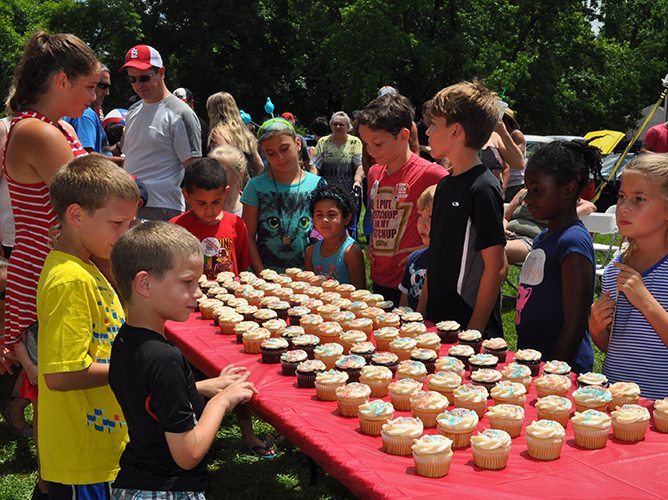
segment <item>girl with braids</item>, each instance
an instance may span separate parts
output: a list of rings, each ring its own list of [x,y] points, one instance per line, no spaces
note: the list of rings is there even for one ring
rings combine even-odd
[[[602,370],[611,383],[620,381],[635,382],[640,386],[642,396],[654,400],[668,397],[668,289],[666,282],[668,275],[668,154],[642,154],[628,163],[622,176],[616,212],[616,218],[620,233],[628,240],[629,246],[605,268],[602,284],[603,295],[592,305],[589,325],[593,341],[606,355]]]
[[[578,199],[591,176],[599,177],[601,165],[600,153],[597,148],[573,142],[555,141],[542,148],[532,155],[528,161],[525,177],[527,192],[524,202],[535,219],[548,221],[548,227],[535,238],[532,249],[525,261],[520,274],[516,310],[518,349],[534,349],[541,352],[544,359],[565,361],[579,374],[593,369],[594,356],[587,328],[589,307],[593,299],[596,261],[591,237],[578,217],[576,209]]]
[[[365,265],[362,251],[357,242],[347,234],[346,228],[351,222],[354,215],[354,208],[349,196],[342,188],[334,185],[322,184],[310,195],[309,206],[310,212],[315,228],[324,238],[306,249],[306,253],[304,265],[305,270],[313,271],[318,275],[326,275],[342,284],[352,284],[358,289],[366,289]]]

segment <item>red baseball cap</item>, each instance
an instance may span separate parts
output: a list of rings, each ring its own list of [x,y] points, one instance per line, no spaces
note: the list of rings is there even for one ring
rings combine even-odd
[[[132,67],[141,70],[147,70],[153,67],[161,68],[163,65],[162,58],[157,50],[147,45],[137,45],[129,50],[126,55],[125,64],[121,67],[120,71],[127,67]]]

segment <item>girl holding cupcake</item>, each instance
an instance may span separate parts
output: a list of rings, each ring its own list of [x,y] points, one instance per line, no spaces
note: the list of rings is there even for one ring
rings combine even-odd
[[[668,292],[665,285],[668,273],[668,154],[642,154],[627,164],[622,177],[616,211],[617,224],[621,233],[628,241],[629,245],[605,270],[602,283],[602,295],[591,309],[590,329],[594,342],[606,355],[602,370],[611,383],[632,382],[639,384],[642,396],[653,400],[665,398],[668,394]]]

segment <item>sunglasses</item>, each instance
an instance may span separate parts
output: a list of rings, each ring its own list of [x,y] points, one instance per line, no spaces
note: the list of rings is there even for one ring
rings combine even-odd
[[[97,87],[103,90],[110,88],[111,84],[112,83],[108,83],[98,82],[97,85]]]
[[[129,76],[126,77],[127,81],[132,84],[133,84],[137,81],[144,83],[148,82],[158,71],[159,70],[154,70],[151,74],[147,75],[141,75],[137,77]]]

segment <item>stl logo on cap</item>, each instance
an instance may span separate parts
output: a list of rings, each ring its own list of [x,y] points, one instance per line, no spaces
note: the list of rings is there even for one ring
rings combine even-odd
[[[135,59],[138,58],[138,50],[135,48],[134,47],[131,51],[130,56],[131,59]]]

